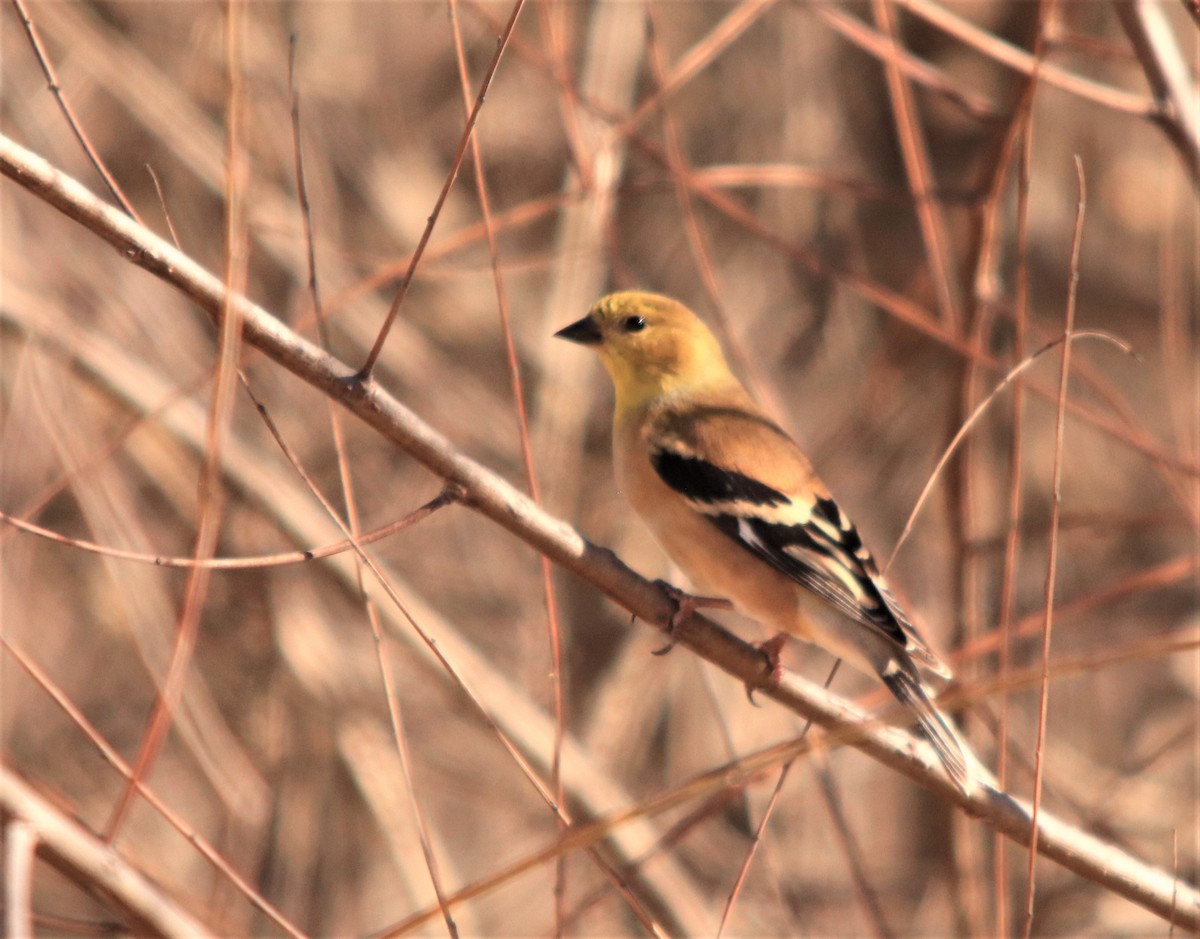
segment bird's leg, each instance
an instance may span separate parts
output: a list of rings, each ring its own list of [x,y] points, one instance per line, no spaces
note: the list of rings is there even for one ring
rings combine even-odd
[[[782,677],[783,669],[781,661],[781,651],[788,639],[788,634],[783,631],[762,642],[755,643],[754,647],[762,653],[766,659],[769,669],[768,682],[775,683]],[[747,697],[751,704],[758,706],[753,696],[755,689],[747,682],[746,687]]]
[[[676,609],[669,619],[666,628],[668,643],[660,649],[653,650],[654,655],[663,656],[672,650],[676,642],[675,633],[679,626],[690,618],[697,609],[708,608],[730,610],[734,607],[729,600],[721,598],[698,596],[687,593],[660,579],[654,582],[675,605]]]
[[[754,645],[764,655],[770,668],[770,673],[769,677],[772,682],[778,681],[782,676],[781,652],[789,638],[787,632],[781,632],[764,641]]]

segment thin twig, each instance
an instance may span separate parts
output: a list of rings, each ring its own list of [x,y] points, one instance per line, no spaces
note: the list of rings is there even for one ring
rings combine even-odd
[[[467,148],[487,94],[503,54],[526,1],[516,0],[508,21],[498,40],[495,52],[481,82],[480,88],[468,118],[450,169],[416,248],[410,260],[407,270],[367,359],[355,377],[356,381],[365,382],[370,378],[384,343],[410,287],[417,268],[447,198],[452,188],[467,152]]]
[[[750,354],[745,343],[731,327],[722,297],[723,291],[700,228],[692,188],[687,179],[695,173],[686,161],[678,126],[667,106],[667,99],[664,95],[660,100],[661,116],[667,165],[683,218],[683,225],[690,252],[698,270],[705,293],[717,314],[715,321],[726,349],[730,350],[736,367],[748,380],[756,397],[765,404],[772,415],[778,418],[783,414],[783,409],[772,384],[765,379],[760,360]],[[647,9],[647,56],[658,92],[666,88],[668,79],[652,12]]]
[[[772,816],[785,782],[795,761],[791,759],[782,765],[770,799],[757,826],[754,836],[741,864],[738,874],[726,900],[716,938],[720,939],[731,917],[733,909],[740,894],[759,847],[762,843],[768,822]],[[833,664],[823,686],[828,690],[840,668],[841,660],[837,659]],[[806,722],[797,739],[801,741],[808,735],[813,723],[811,719]]]
[[[150,164],[146,164],[146,170],[152,181],[161,210],[173,244],[182,250],[182,246],[171,215],[168,209],[163,188],[156,172]]]
[[[1061,488],[1067,390],[1070,370],[1071,342],[1064,342],[1060,368],[1059,397],[1053,465],[1052,499],[1042,644],[1042,676],[1037,733],[1035,775],[1032,808],[1032,822],[1035,829],[1041,809],[1041,794],[1045,763],[1045,741],[1048,712],[1050,653],[1058,553],[1057,531],[1061,507]],[[1087,202],[1086,182],[1081,157],[1075,156],[1075,162],[1078,190],[1077,210],[1071,250],[1068,296],[1065,317],[1064,334],[1070,336],[1074,328],[1079,278],[1079,264],[1082,242],[1082,234]],[[1032,932],[1035,894],[1035,863],[1039,846],[1035,838],[1030,844],[1027,893],[1023,934],[1028,939]]]
[[[969,89],[962,76],[952,76],[899,45],[841,7],[830,4],[792,1],[793,9],[814,13],[842,37],[875,57],[895,64],[905,77],[924,86],[947,100],[955,103],[974,118],[981,121],[993,121],[997,119],[996,107],[984,96]]]
[[[88,739],[103,759],[124,779],[135,783],[142,799],[188,842],[195,846],[200,855],[250,903],[289,936],[300,939],[304,934],[246,881],[204,837],[161,800],[153,790],[135,779],[132,769],[69,697],[32,658],[2,635],[0,644]],[[127,895],[121,894],[118,898],[127,902]],[[6,807],[0,801],[0,812]]]
[[[1143,0],[1116,0],[1113,5],[1156,97],[1164,107],[1159,122],[1181,156],[1194,185],[1200,184],[1200,107],[1196,106],[1200,94],[1192,68],[1181,52],[1162,3]]]
[[[362,577],[362,568],[368,568],[398,607],[408,615],[400,600],[374,563],[366,554],[349,520],[343,521],[304,468],[294,450],[288,445],[278,427],[253,392],[243,374],[242,385],[255,404],[261,418],[281,451],[311,493],[351,541],[355,554],[357,587],[363,600],[375,648],[375,659],[406,793],[418,833],[420,846],[436,899],[451,939],[458,939],[458,929],[447,904],[438,862],[432,846],[425,814],[415,792],[406,732],[386,644],[375,603],[370,599]],[[409,621],[429,641],[410,615]]]
[[[82,539],[68,536],[12,515],[0,511],[0,521],[28,534],[83,551],[114,559],[175,569],[204,567],[216,570],[244,570],[307,563],[353,550],[353,542],[346,539],[316,548],[245,557],[218,557],[204,558],[157,555],[101,545]],[[457,501],[460,497],[455,490],[444,488],[437,496],[398,520],[367,533],[355,535],[359,544],[366,545],[381,541],[423,520],[436,511]]]
[[[1013,358],[1019,362],[1026,356],[1027,302],[1026,216],[1028,207],[1028,150],[1032,137],[1031,113],[1038,87],[1042,37],[1042,5],[1039,1],[1033,8],[1035,66],[1011,112],[982,209],[981,236],[974,278],[974,299],[981,318],[991,321],[1004,293],[1001,283],[1003,221],[1013,166],[1017,166],[1017,283],[1014,320]],[[1015,576],[1019,548],[1022,477],[1022,431],[1025,395],[1024,382],[1014,381],[1011,399],[1011,432],[1008,467],[1009,519],[1005,558],[1000,587],[999,632],[1001,645],[997,673],[1003,679],[1010,667],[1009,635],[1015,591]],[[991,838],[993,891],[994,935],[1008,936],[1008,877],[1005,838]],[[995,772],[1000,789],[1008,789],[1008,750],[1009,696],[1006,690],[1000,692]]]
[[[365,587],[362,562],[356,550],[354,557],[357,588],[374,642],[375,658],[405,792],[418,835],[418,839],[432,888],[442,910],[444,921],[451,939],[457,939],[458,930],[452,915],[444,902],[445,892],[437,858],[432,846],[428,823],[414,785],[407,731],[386,650],[383,631],[376,604]],[[327,319],[321,303],[315,253],[314,231],[304,169],[301,126],[300,99],[295,77],[296,39],[294,34],[289,44],[288,78],[291,100],[291,120],[296,186],[305,239],[308,288],[320,339],[327,350],[331,346]],[[362,545],[360,515],[349,462],[341,413],[331,400],[326,400],[346,515],[346,523],[352,542]],[[255,402],[260,415],[277,441],[282,442],[278,429],[265,407],[253,394],[244,372],[241,376],[243,385]],[[300,466],[289,449],[284,448],[285,454],[297,470]]]
[[[944,450],[936,466],[929,476],[883,569],[886,574],[911,532],[917,518],[946,464],[989,406],[1005,388],[1030,367],[1044,354],[1061,345],[1070,345],[1081,339],[1097,339],[1112,344],[1125,353],[1132,355],[1132,349],[1119,339],[1104,332],[1088,330],[1071,333],[1049,342],[1013,367],[985,398],[981,400]]]
[[[220,311],[218,357],[215,367],[204,458],[199,481],[198,515],[194,551],[196,559],[209,559],[215,554],[222,514],[222,451],[229,431],[236,391],[236,372],[242,340],[241,314],[234,298],[245,290],[248,267],[248,242],[244,200],[250,168],[243,147],[243,123],[246,104],[243,82],[243,0],[226,0],[225,43],[227,62],[227,160],[224,273],[225,296]],[[143,736],[132,778],[124,788],[105,827],[105,838],[113,841],[130,808],[138,789],[133,782],[143,780],[155,763],[180,700],[198,636],[200,621],[211,579],[211,571],[204,567],[191,568],[175,630],[175,643],[154,707]]]
[[[507,292],[504,281],[479,135],[475,134],[470,140],[476,185],[492,271],[498,311],[517,422],[517,431],[525,476],[531,498],[540,506],[542,499],[534,462],[523,379],[512,328]],[[565,729],[564,692],[561,631],[558,606],[550,561],[543,554],[539,559],[543,592],[546,601],[547,637],[550,656],[550,676],[555,730],[550,781],[558,806],[565,805],[565,794],[561,771],[561,760]],[[471,102],[469,92],[470,81],[458,18],[456,0],[448,0],[455,52],[465,110],[470,121]],[[559,863],[556,870],[554,896],[556,936],[563,936],[565,889],[565,864]],[[560,831],[567,824],[560,819]]]
[[[1012,134],[1006,142],[1006,149],[1020,147],[1017,165],[1016,276],[1013,355],[1018,361],[1025,356],[1029,314],[1029,217],[1033,150],[1033,107],[1038,89],[1045,49],[1044,8],[1040,2],[1035,13],[1034,67],[1024,88]],[[1009,455],[1008,531],[1006,536],[1001,591],[997,676],[1003,688],[1011,665],[1011,636],[1019,560],[1023,473],[1022,432],[1026,385],[1018,381],[1014,386],[1011,401],[1012,436]],[[994,844],[994,869],[996,928],[998,936],[1007,936],[1009,931],[1009,880],[1004,839],[996,838]],[[999,704],[996,772],[1000,787],[1006,790],[1008,781],[1008,751],[1010,726],[1009,695],[1002,690]]]
[[[559,92],[557,97],[563,122],[562,126],[569,145],[571,165],[579,175],[581,186],[585,191],[592,188],[590,159],[582,126],[582,115],[576,78],[571,65],[564,21],[566,4],[542,0],[536,6],[548,56]]]
[[[615,131],[618,136],[627,137],[642,124],[645,119],[661,107],[663,101],[682,88],[713,61],[776,4],[778,0],[742,0],[708,32],[683,54],[655,92],[643,98],[635,110],[619,124]]]
[[[896,0],[903,6],[932,25],[991,58],[998,63],[1028,75],[1040,68],[1042,80],[1051,85],[1090,101],[1096,102],[1116,111],[1154,120],[1159,117],[1159,109],[1153,100],[1143,95],[1135,95],[1082,77],[1053,65],[1045,64],[1038,66],[1033,55],[986,31],[931,0]]]
[[[48,84],[49,89],[55,98],[72,133],[83,150],[87,158],[102,180],[112,196],[129,216],[140,223],[141,219],[102,160],[61,88],[56,73],[42,44],[37,30],[22,0],[11,0],[24,29]]]
[[[816,773],[829,814],[839,843],[850,867],[851,879],[859,899],[866,912],[866,917],[878,939],[890,939],[894,935],[877,892],[871,885],[868,879],[861,847],[850,826],[843,807],[842,802],[827,761],[822,754],[817,757]]]
[[[888,52],[883,61],[895,126],[923,241],[938,313],[943,323],[951,329],[962,329],[962,316],[958,306],[956,283],[940,207],[933,197],[934,184],[928,147],[918,128],[915,105],[907,79],[899,65],[900,44],[891,0],[873,0],[872,7],[876,24],[889,42]]]
[[[892,0],[873,0],[872,9],[875,25],[888,41],[883,63],[895,131],[915,209],[935,305],[941,323],[954,332],[971,336],[971,344],[981,348],[986,315],[966,324],[960,304],[961,292],[956,264],[947,238],[945,218],[940,202],[934,198],[935,184],[927,140],[919,123],[911,86],[899,64],[901,45]],[[966,446],[964,459],[955,464],[949,489],[953,537],[960,546],[969,536],[973,502],[972,447]],[[972,838],[954,838],[954,850],[957,866],[965,875],[954,879],[955,896],[953,902],[971,931],[977,931],[980,924],[978,878],[972,874],[979,866],[968,863],[964,855],[977,849]],[[955,571],[955,641],[977,632],[976,593],[971,584],[976,568],[965,552],[955,549],[952,554]],[[967,408],[978,372],[978,360],[971,358],[961,362],[963,384],[958,413]],[[852,861],[852,870],[876,929],[886,931],[887,925],[870,901],[873,897]],[[830,803],[837,831],[848,831],[848,826],[840,825],[835,803]]]
[[[743,858],[736,878],[727,896],[719,926],[716,935],[716,939],[722,939],[751,868],[752,863],[763,840],[767,825],[773,814],[784,786],[795,763],[793,758],[783,764],[778,774],[772,793],[757,827],[748,849]]]

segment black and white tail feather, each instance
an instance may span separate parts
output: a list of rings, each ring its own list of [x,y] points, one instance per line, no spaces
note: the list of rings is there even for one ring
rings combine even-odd
[[[977,767],[969,760],[967,747],[961,742],[958,733],[950,722],[937,708],[929,696],[915,669],[894,660],[880,673],[880,678],[899,702],[906,706],[915,717],[923,735],[931,745],[948,774],[961,791],[968,794],[978,781]]]

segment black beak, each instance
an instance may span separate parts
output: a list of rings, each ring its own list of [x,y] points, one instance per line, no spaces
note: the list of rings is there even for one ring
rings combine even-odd
[[[602,334],[596,322],[588,315],[576,322],[571,324],[556,332],[553,336],[584,345],[596,345],[602,342]]]

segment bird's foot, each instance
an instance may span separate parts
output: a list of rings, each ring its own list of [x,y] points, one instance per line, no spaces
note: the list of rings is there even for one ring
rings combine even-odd
[[[781,659],[781,652],[788,639],[788,634],[781,632],[762,642],[753,644],[755,648],[763,654],[769,669],[767,681],[772,684],[779,681],[782,676],[783,670]],[[748,700],[755,706],[759,706],[754,697],[754,689],[748,682],[745,687]]]
[[[652,654],[659,656],[665,655],[673,649],[676,643],[676,632],[680,625],[687,621],[696,610],[705,608],[729,610],[734,609],[732,604],[728,599],[691,595],[660,579],[654,582],[676,606],[675,611],[668,620],[666,627],[668,643],[661,648],[654,650]]]

